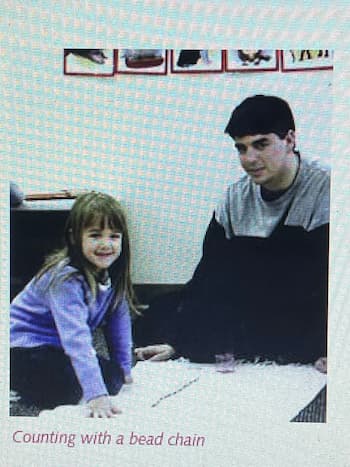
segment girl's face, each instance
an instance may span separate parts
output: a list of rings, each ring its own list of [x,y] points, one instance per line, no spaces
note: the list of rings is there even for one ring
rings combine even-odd
[[[99,272],[108,268],[119,258],[122,250],[122,235],[119,231],[109,228],[107,222],[102,229],[99,224],[92,225],[84,229],[82,233],[82,252],[84,256]]]

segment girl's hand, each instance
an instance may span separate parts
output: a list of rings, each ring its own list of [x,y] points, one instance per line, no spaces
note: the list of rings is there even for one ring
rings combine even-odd
[[[124,384],[131,384],[133,383],[133,379],[131,375],[125,375],[124,378]]]
[[[87,405],[90,410],[88,417],[95,418],[109,418],[113,417],[117,414],[121,414],[121,410],[116,407],[111,401],[111,399],[107,396],[103,395],[93,399],[88,402]]]

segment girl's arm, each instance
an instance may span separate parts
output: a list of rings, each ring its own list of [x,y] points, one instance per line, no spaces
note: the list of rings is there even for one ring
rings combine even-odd
[[[92,342],[92,337],[91,330],[88,323],[89,317],[89,308],[85,301],[85,295],[83,281],[80,277],[74,275],[68,278],[57,282],[49,287],[48,292],[48,298],[51,311],[63,349],[70,359],[83,392],[83,396],[86,401],[108,394],[102,375],[96,354]]]
[[[111,314],[104,330],[106,339],[110,354],[111,359],[120,365],[124,372],[125,382],[131,382],[130,379],[132,363],[132,340],[131,323],[129,307],[126,299],[124,298],[117,306],[115,310]]]

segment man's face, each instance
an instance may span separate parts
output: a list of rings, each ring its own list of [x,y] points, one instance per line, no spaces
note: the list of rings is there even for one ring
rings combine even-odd
[[[255,183],[271,190],[278,190],[286,188],[289,186],[291,175],[295,169],[295,162],[293,150],[295,142],[294,132],[290,129],[286,136],[282,139],[274,133],[265,134],[249,135],[235,138],[235,146],[239,154],[240,160],[242,167]]]

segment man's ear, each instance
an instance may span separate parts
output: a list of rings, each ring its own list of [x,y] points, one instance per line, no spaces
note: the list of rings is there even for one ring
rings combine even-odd
[[[296,144],[296,142],[295,131],[291,129],[287,132],[285,139],[287,144],[290,148],[291,151],[294,151]]]

